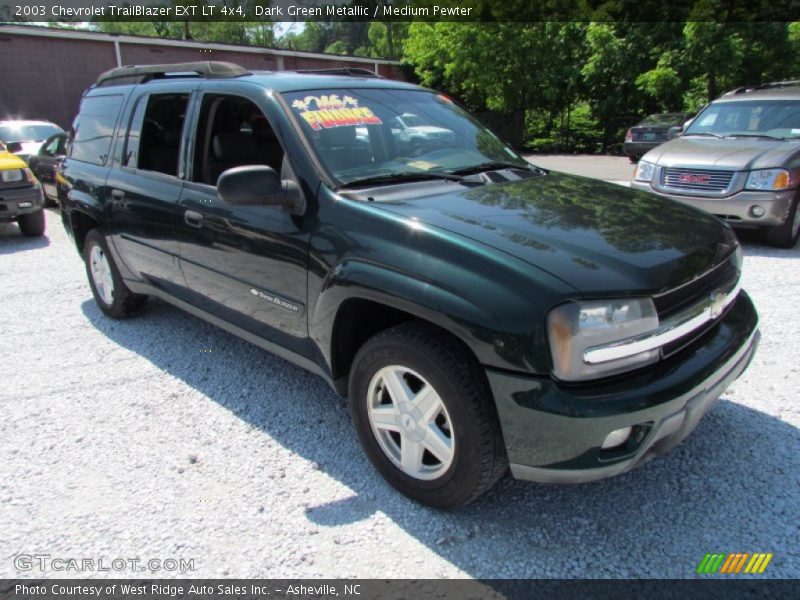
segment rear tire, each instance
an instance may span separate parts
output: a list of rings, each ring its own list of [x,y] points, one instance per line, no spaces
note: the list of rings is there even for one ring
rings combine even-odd
[[[631,164],[635,164],[639,161],[640,157],[633,155],[629,155],[628,157]]]
[[[140,312],[144,307],[148,297],[144,295],[135,294],[126,286],[116,265],[109,251],[105,237],[99,229],[95,228],[88,233],[84,242],[84,257],[88,279],[95,301],[103,312],[110,317],[116,319],[123,319]]]
[[[21,215],[17,217],[17,222],[22,234],[27,237],[38,237],[43,235],[45,231],[45,217],[44,210],[41,209],[34,212]]]
[[[420,323],[406,323],[391,328],[374,336],[361,347],[356,356],[350,373],[349,400],[352,419],[367,456],[385,479],[400,492],[425,505],[446,509],[468,504],[485,492],[506,472],[508,463],[493,398],[481,368],[473,356],[457,341],[441,330]]]
[[[800,197],[795,197],[785,222],[781,225],[774,227],[770,227],[765,230],[765,237],[766,241],[769,245],[781,248],[790,248],[794,247],[800,237]]]

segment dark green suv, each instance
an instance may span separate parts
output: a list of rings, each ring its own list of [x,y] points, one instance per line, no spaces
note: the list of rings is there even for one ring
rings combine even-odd
[[[102,75],[83,98],[60,173],[63,223],[83,255],[96,303],[113,319],[141,311],[149,295],[161,298],[320,375],[349,400],[356,429],[367,454],[381,474],[400,491],[432,507],[464,505],[485,491],[510,468],[513,477],[544,482],[585,482],[621,473],[680,442],[750,361],[758,342],[757,316],[749,296],[740,289],[741,251],[731,229],[717,218],[671,200],[583,178],[556,174],[531,166],[448,97],[407,83],[345,73],[250,73],[227,62],[120,68]],[[411,142],[393,123],[408,113],[425,134]]]

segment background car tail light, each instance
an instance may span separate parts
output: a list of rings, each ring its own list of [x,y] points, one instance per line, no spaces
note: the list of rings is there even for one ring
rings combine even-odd
[[[625,136],[625,141],[633,141],[633,135],[632,130],[633,129],[629,128],[626,133]]]

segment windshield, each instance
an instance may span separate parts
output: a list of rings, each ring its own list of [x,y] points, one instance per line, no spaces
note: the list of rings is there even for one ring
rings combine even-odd
[[[390,182],[392,176],[443,176],[488,164],[528,167],[528,163],[475,119],[444,96],[425,91],[386,89],[331,89],[288,93],[284,95],[318,158],[341,185],[380,177]]]
[[[692,122],[683,135],[706,134],[729,137],[746,136],[761,136],[782,139],[800,139],[800,100],[742,100],[744,101],[712,103]]]
[[[61,132],[60,128],[54,125],[37,125],[12,124],[0,126],[0,139],[6,142],[19,142],[42,141],[57,133]]]
[[[650,115],[643,120],[640,125],[662,126],[681,125],[686,119],[686,114],[670,113],[665,114],[656,114]]]

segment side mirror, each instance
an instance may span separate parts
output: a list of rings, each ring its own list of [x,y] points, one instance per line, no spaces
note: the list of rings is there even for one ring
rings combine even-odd
[[[11,153],[16,153],[21,151],[22,150],[22,146],[21,142],[10,142],[6,144],[7,151]]]
[[[217,183],[217,191],[220,199],[229,204],[239,206],[270,206],[286,210],[295,215],[301,215],[305,212],[306,204],[304,195],[297,185],[288,180],[282,182],[276,171],[270,167],[261,165],[235,167],[224,171],[220,176]]]
[[[668,129],[667,136],[669,140],[671,140],[681,135],[683,128],[682,126],[673,126]]]

